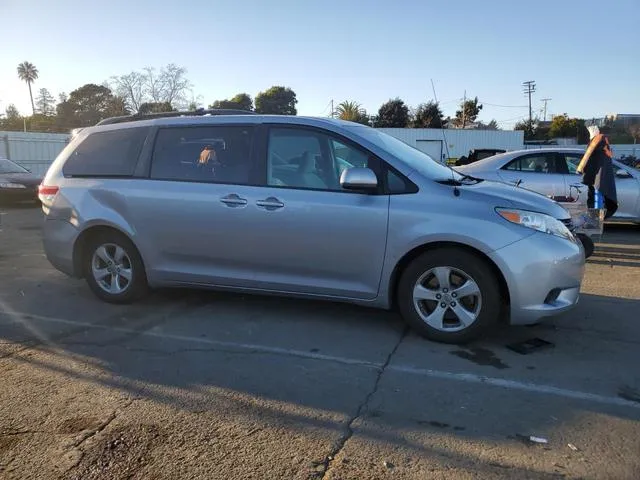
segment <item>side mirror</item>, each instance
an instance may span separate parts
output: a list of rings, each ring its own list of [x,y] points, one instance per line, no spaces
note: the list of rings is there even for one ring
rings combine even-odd
[[[340,184],[345,190],[368,191],[376,190],[378,186],[378,181],[374,172],[370,168],[356,167],[348,168],[343,171],[340,178]]]
[[[627,171],[623,169],[617,169],[615,173],[615,176],[621,178],[630,178],[632,175]]]

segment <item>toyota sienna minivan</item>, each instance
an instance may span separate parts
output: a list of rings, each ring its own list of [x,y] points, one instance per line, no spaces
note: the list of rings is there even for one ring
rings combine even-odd
[[[552,200],[519,187],[464,176],[397,139],[370,127],[335,119],[202,111],[114,118],[78,132],[50,167],[38,191],[44,212],[44,248],[50,263],[68,275],[85,279],[90,289],[104,302],[130,303],[154,287],[192,287],[349,302],[384,309],[397,308],[411,327],[428,339],[457,344],[475,338],[495,323],[531,324],[576,306],[584,269],[584,252],[571,231],[569,213]]]

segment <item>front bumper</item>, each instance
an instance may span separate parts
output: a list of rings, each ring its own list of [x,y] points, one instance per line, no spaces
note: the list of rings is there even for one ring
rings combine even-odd
[[[546,233],[537,232],[533,235],[488,254],[498,266],[504,275],[510,293],[510,324],[534,324],[546,317],[556,315],[571,309],[578,303],[580,287],[584,274],[585,262],[584,251],[579,241],[574,243]]]

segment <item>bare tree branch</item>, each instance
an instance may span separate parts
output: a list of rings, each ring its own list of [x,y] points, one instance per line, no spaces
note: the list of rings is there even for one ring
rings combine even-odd
[[[144,100],[145,75],[139,72],[134,71],[125,75],[112,77],[113,89],[117,95],[123,98],[131,111],[138,111]]]

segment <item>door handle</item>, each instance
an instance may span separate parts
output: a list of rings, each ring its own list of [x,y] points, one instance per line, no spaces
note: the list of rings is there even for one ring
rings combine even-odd
[[[256,201],[256,205],[270,211],[273,210],[279,209],[284,207],[284,203],[274,197],[268,197],[267,199],[261,200]]]
[[[243,206],[247,205],[247,200],[238,196],[237,194],[230,194],[220,199],[221,202],[230,207],[236,207]]]

